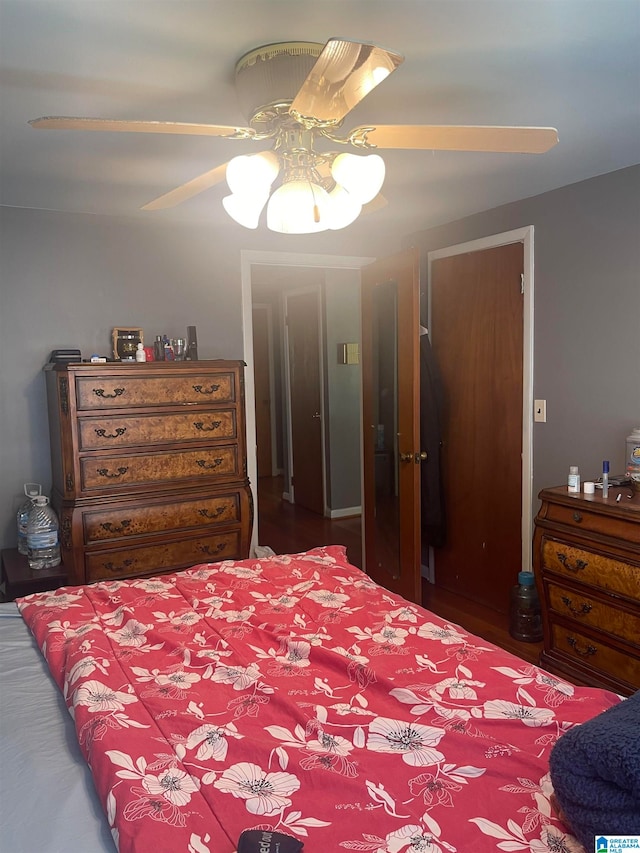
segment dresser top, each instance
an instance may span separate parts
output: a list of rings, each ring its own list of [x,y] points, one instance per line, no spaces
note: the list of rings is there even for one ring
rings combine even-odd
[[[630,486],[610,486],[607,499],[603,499],[601,490],[597,488],[594,494],[574,493],[568,491],[567,486],[560,486],[541,490],[538,496],[540,500],[570,507],[580,506],[591,511],[622,518],[628,521],[640,523],[640,493],[632,490]],[[620,501],[616,499],[621,494]]]
[[[95,362],[48,363],[42,368],[46,371],[66,372],[91,373],[98,371],[102,373],[116,372],[118,373],[137,370],[151,371],[160,369],[164,371],[168,370],[181,372],[186,371],[200,371],[204,369],[246,367],[245,362],[241,360],[214,359],[210,360],[156,361],[145,362],[127,361]]]

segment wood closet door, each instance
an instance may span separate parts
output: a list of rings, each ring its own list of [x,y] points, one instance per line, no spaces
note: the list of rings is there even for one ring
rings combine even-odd
[[[435,584],[506,613],[510,588],[521,568],[522,530],[523,297],[520,286],[523,269],[523,244],[515,244],[438,259],[432,263],[430,331],[433,353],[441,373],[446,401],[443,456],[443,468],[448,543],[435,554]]]
[[[420,546],[420,467],[419,424],[420,402],[419,367],[419,260],[417,249],[409,249],[390,257],[381,259],[363,268],[361,282],[362,326],[364,558],[366,572],[379,584],[411,601],[421,603]]]

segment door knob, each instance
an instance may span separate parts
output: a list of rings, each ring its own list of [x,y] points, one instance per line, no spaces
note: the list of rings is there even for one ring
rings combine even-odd
[[[400,453],[399,456],[401,462],[409,462],[414,461],[417,465],[422,461],[426,461],[428,455],[426,451],[422,451],[420,452],[416,451],[415,453]]]

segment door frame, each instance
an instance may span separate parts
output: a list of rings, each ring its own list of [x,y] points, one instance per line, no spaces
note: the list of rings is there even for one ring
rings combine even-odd
[[[247,453],[247,473],[253,498],[254,512],[250,551],[251,556],[255,555],[255,548],[259,543],[258,516],[257,473],[255,406],[254,360],[253,341],[251,266],[256,265],[346,269],[360,270],[362,266],[375,261],[374,257],[347,256],[270,251],[244,250],[240,251],[241,297],[241,304],[243,339],[243,359],[246,365],[245,378],[246,431]]]
[[[275,389],[275,373],[273,339],[273,312],[272,305],[269,303],[253,302],[252,309],[257,309],[265,312],[267,331],[268,364],[269,380],[270,408],[271,440],[271,446],[270,451],[272,463],[272,472],[277,475],[282,472],[278,465],[277,454],[276,420],[275,409],[275,402],[276,398]]]
[[[430,324],[431,312],[431,266],[433,261],[447,257],[474,252],[515,243],[523,243],[523,384],[522,417],[523,432],[522,437],[522,491],[521,514],[522,556],[522,570],[532,572],[532,546],[533,524],[532,512],[533,470],[533,376],[534,318],[534,225],[524,227],[428,252],[427,260],[428,328]]]
[[[293,457],[293,434],[291,392],[291,369],[288,312],[288,297],[310,293],[316,294],[316,304],[318,315],[318,341],[320,417],[321,436],[322,480],[322,494],[323,516],[327,516],[327,500],[325,432],[325,411],[324,388],[325,379],[322,310],[322,294],[319,284],[310,286],[284,291],[282,303],[284,336],[285,397],[287,448],[289,479],[288,489],[290,502],[295,504],[295,473]]]

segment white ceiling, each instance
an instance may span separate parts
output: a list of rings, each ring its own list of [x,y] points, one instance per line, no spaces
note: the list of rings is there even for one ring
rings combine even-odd
[[[141,205],[240,153],[259,151],[257,143],[202,137],[33,130],[26,122],[39,116],[62,115],[246,125],[248,119],[239,111],[233,80],[235,61],[244,53],[261,44],[291,40],[325,41],[333,36],[373,42],[404,54],[405,62],[348,116],[343,127],[376,123],[538,125],[558,127],[560,143],[544,155],[386,151],[387,176],[383,190],[389,206],[369,216],[371,224],[408,233],[640,162],[640,0],[267,0],[0,0],[0,77],[2,104],[0,116],[0,200],[3,205],[69,211],[229,224],[221,205],[227,184],[216,187],[170,211],[140,212]]]

